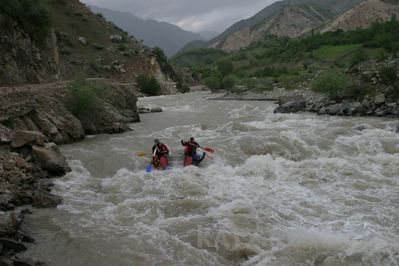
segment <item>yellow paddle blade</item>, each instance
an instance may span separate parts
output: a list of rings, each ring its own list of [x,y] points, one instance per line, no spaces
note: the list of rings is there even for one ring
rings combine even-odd
[[[146,153],[144,152],[138,152],[137,151],[136,156],[141,157],[147,156],[146,155]]]

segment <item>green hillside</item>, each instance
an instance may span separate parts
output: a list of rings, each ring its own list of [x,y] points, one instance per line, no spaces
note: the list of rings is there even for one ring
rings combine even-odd
[[[193,72],[192,76],[202,77],[202,83],[210,85],[212,89],[228,89],[223,82],[226,77],[235,81],[235,88],[246,89],[252,89],[257,91],[268,90],[277,85],[292,89],[298,88],[303,82],[308,82],[316,76],[319,72],[333,68],[343,72],[353,69],[357,65],[367,60],[383,61],[390,55],[396,56],[399,50],[399,23],[395,18],[385,23],[375,23],[369,29],[346,32],[340,31],[317,34],[299,39],[280,38],[273,36],[268,36],[244,49],[223,55],[220,51],[209,49],[200,49],[180,54],[173,59],[173,63],[176,67],[189,69]],[[221,73],[220,62],[226,62],[232,66],[229,72]]]

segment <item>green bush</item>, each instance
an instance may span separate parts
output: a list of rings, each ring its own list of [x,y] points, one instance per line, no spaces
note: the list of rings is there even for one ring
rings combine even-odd
[[[328,94],[329,96],[333,98],[349,96],[353,93],[351,90],[354,84],[353,80],[347,76],[335,70],[330,70],[323,73],[316,78],[312,83],[312,88],[314,91]]]
[[[236,83],[236,79],[233,75],[229,75],[229,76],[224,77],[223,81],[223,85],[224,89],[228,90],[233,89]]]
[[[232,73],[234,69],[234,68],[232,64],[229,60],[222,60],[218,62],[217,63],[217,68],[218,70],[222,75],[224,77]]]
[[[222,88],[222,82],[221,77],[216,74],[214,74],[210,76],[206,78],[205,77],[204,84],[208,87],[213,91],[218,90]]]
[[[2,0],[0,7],[0,27],[8,27],[12,26],[14,22],[16,22],[21,25],[31,38],[40,41],[44,39],[49,33],[51,29],[52,25],[52,18],[50,10],[48,0]]]
[[[384,83],[387,85],[394,85],[398,80],[398,74],[397,76],[398,71],[398,67],[395,63],[394,65],[388,66],[387,65],[380,68],[380,75],[383,82]]]
[[[101,107],[100,99],[106,90],[106,86],[98,83],[90,82],[82,78],[78,78],[71,84],[70,88],[72,96],[71,110],[74,115],[78,117],[100,111]]]
[[[354,55],[352,58],[350,63],[352,67],[367,60],[368,60],[368,56],[365,50],[363,49],[359,49]]]
[[[154,77],[144,75],[140,75],[137,79],[137,84],[139,88],[139,90],[143,93],[153,96],[159,95],[161,87],[160,84],[156,78]]]

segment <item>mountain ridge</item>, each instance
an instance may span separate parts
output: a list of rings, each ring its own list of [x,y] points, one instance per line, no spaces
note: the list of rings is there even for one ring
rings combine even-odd
[[[101,7],[90,5],[91,10],[96,13],[100,13],[108,20],[114,23],[119,27],[126,31],[137,39],[142,40],[144,44],[150,47],[158,47],[162,48],[167,56],[172,56],[185,46],[185,44],[195,40],[206,40],[202,35],[185,30],[176,25],[166,22],[153,19],[143,19],[135,15],[128,12],[123,12]]]
[[[238,39],[245,39],[249,37],[253,39],[245,42],[241,45],[232,45],[238,49],[242,48],[259,38],[259,33],[253,33],[251,29],[255,26],[269,20],[288,6],[311,5],[320,10],[329,10],[331,13],[331,19],[334,15],[338,15],[364,1],[365,0],[353,0],[349,1],[339,0],[283,0],[274,3],[266,7],[250,18],[241,20],[230,27],[218,36],[209,41],[203,42],[195,41],[197,42],[189,43],[181,50],[184,51],[199,48],[216,48],[223,49],[223,43],[226,39],[230,39],[229,44],[225,50],[227,51],[231,50],[231,39],[235,37],[240,36]],[[319,21],[318,25],[314,25],[310,18],[308,26],[320,26],[321,23],[326,21]],[[282,17],[278,20],[282,21],[286,20],[286,18]],[[302,20],[306,19],[306,16],[302,16]],[[306,32],[306,27],[301,31]],[[291,37],[289,33],[287,37]],[[295,33],[293,37],[297,37]],[[257,38],[253,38],[255,34]],[[286,21],[285,24],[290,23]],[[268,34],[267,30],[265,34]]]

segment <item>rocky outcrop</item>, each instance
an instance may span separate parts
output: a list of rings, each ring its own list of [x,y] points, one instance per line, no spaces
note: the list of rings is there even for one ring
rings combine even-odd
[[[72,96],[69,82],[58,83],[12,88],[0,88],[0,106],[6,106],[5,110],[0,110],[0,123],[9,123],[15,129],[26,131],[32,131],[41,132],[48,141],[60,144],[73,142],[83,139],[86,134],[111,133],[117,133],[129,130],[128,123],[139,121],[138,111],[136,105],[137,98],[135,93],[136,91],[134,85],[128,85],[115,83],[108,85],[104,96],[96,102],[99,104],[98,112],[91,112],[86,115],[76,116],[71,112],[71,108]],[[16,140],[22,141],[22,136]],[[22,96],[26,96],[25,101]],[[36,136],[30,136],[32,139]],[[14,145],[20,145],[16,142]]]
[[[42,169],[47,171],[53,175],[63,175],[71,170],[68,165],[65,158],[61,153],[59,149],[55,143],[49,143],[44,146],[35,146],[37,145],[32,146],[32,155],[34,160]]]
[[[41,264],[33,260],[17,256],[15,255],[21,252],[26,251],[27,247],[26,243],[33,243],[34,239],[28,235],[26,233],[22,228],[21,225],[24,219],[25,215],[32,213],[28,210],[23,210],[18,213],[12,212],[8,215],[0,214],[0,265],[26,265],[30,266],[39,265]]]
[[[375,96],[374,99],[365,99],[361,102],[354,101],[352,102],[344,101],[342,102],[330,101],[325,98],[317,100],[309,98],[305,101],[301,100],[292,101],[288,103],[282,103],[275,109],[275,113],[293,113],[302,111],[313,112],[323,115],[353,116],[368,116],[387,117],[394,118],[399,117],[399,102],[387,102],[384,94]]]
[[[39,45],[34,41],[19,27],[15,25],[13,28],[0,27],[0,85],[30,83],[38,83],[57,78],[58,74],[58,69],[57,65],[58,59],[52,51],[57,48],[54,45],[55,34],[50,34],[47,41],[44,43]]]
[[[10,210],[17,206],[31,204],[38,189],[48,189],[48,185],[44,186],[41,180],[67,173],[70,169],[64,157],[54,143],[44,143],[44,137],[41,133],[28,131],[18,131],[13,134],[13,138],[11,144],[3,145],[0,150],[0,211]]]
[[[391,19],[393,15],[398,16],[399,14],[399,5],[393,3],[389,3],[389,1],[375,0],[368,0],[339,16],[321,28],[319,32],[335,31],[340,29],[346,31],[358,29],[363,29],[367,28],[371,26],[373,22],[378,21],[387,21]]]

